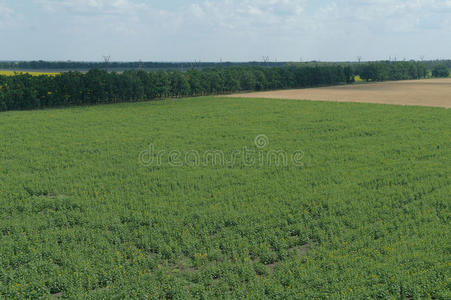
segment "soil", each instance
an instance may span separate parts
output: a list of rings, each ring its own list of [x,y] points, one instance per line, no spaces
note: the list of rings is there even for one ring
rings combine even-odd
[[[451,78],[445,78],[443,79],[436,79],[396,81],[373,83],[364,83],[348,85],[318,88],[314,88],[260,92],[256,92],[230,95],[230,97],[255,98],[290,99],[321,101],[352,102],[389,104],[404,105],[427,106],[451,108]]]

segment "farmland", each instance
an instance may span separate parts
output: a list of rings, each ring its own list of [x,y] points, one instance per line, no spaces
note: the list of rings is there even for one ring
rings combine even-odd
[[[451,79],[447,78],[436,79],[383,82],[354,85],[304,89],[285,90],[261,92],[257,92],[233,95],[233,97],[260,98],[296,99],[301,100],[327,101],[348,102],[356,102],[390,104],[405,105],[428,106],[451,108]]]
[[[0,75],[9,76],[14,76],[20,74],[29,74],[33,76],[47,75],[48,76],[54,76],[61,73],[57,72],[53,72],[41,71],[22,71],[16,70],[18,71],[10,70],[0,70]]]
[[[0,112],[0,298],[36,298],[52,296],[72,298],[210,298],[214,297],[358,299],[375,298],[450,298],[450,268],[451,122],[451,111],[442,108],[389,105],[211,97],[28,111]],[[260,154],[272,152],[301,155],[296,162],[260,161]],[[210,151],[223,153],[227,161],[196,161],[196,155]],[[230,161],[243,148],[256,156],[249,160],[240,155]]]

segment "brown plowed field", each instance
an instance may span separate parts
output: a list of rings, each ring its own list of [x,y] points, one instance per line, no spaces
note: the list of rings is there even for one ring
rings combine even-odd
[[[398,81],[374,83],[357,84],[319,88],[257,92],[230,95],[232,97],[259,98],[288,99],[324,101],[351,102],[373,103],[406,105],[429,106],[451,108],[451,78],[437,79]]]

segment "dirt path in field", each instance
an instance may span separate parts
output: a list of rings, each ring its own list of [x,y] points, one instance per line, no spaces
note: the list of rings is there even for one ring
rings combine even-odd
[[[291,99],[303,100],[326,101],[374,103],[406,105],[429,106],[451,108],[451,78],[435,79],[384,82],[378,83],[358,84],[320,88],[315,88],[261,92],[256,92],[232,95],[229,97],[256,98]]]

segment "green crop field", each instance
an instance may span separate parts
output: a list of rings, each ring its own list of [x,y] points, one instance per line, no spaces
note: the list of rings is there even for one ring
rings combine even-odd
[[[248,298],[391,299],[451,299],[451,210],[451,110],[437,108],[277,100],[202,98],[32,111],[0,112],[0,298],[145,299],[156,298]]]

